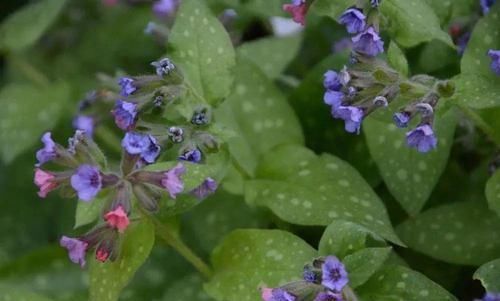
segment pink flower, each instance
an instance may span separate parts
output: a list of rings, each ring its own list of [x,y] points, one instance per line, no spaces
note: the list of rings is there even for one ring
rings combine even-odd
[[[49,192],[57,188],[58,184],[55,180],[55,176],[51,173],[42,170],[36,167],[35,171],[34,182],[39,188],[38,194],[41,198],[45,198]]]
[[[130,222],[127,215],[122,206],[118,206],[115,210],[107,212],[104,217],[107,222],[111,227],[115,227],[119,232],[123,233],[128,226]]]
[[[184,189],[184,184],[181,177],[185,172],[185,167],[179,162],[175,167],[166,172],[161,180],[161,184],[170,194],[171,198],[175,199],[177,194],[181,193]]]
[[[308,8],[305,0],[292,0],[292,4],[284,4],[283,6],[283,10],[291,14],[294,21],[302,25],[305,25],[305,17],[307,13]]]
[[[262,288],[262,295],[261,293],[262,300],[267,301],[271,300],[272,296],[272,293],[273,289],[269,288]]]

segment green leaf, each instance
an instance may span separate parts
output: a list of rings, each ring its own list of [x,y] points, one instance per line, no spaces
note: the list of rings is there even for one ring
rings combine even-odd
[[[365,283],[373,274],[379,270],[388,258],[391,252],[392,248],[389,247],[385,248],[369,248],[363,249],[345,257],[342,260],[345,265],[349,275],[349,285],[351,288],[355,288]]]
[[[255,15],[259,17],[265,18],[277,16],[286,16],[286,15],[282,8],[283,4],[288,3],[288,0],[277,0],[270,2],[267,0],[251,0],[249,1],[241,1],[244,2],[240,8],[246,12],[244,13],[249,13]]]
[[[488,181],[486,185],[486,197],[490,208],[498,214],[500,215],[500,171],[497,171]]]
[[[65,0],[42,0],[26,5],[8,17],[0,26],[0,48],[4,48],[15,51],[18,51],[30,46],[35,43],[54,22],[62,10],[67,1]]]
[[[485,288],[487,292],[500,292],[500,259],[496,259],[481,266],[474,274],[474,279],[480,280],[482,284]]]
[[[275,287],[281,284],[301,279],[303,266],[317,256],[317,251],[301,239],[288,232],[277,230],[236,230],[227,236],[224,240],[214,251],[212,255],[212,261],[215,273],[212,279],[205,285],[205,289],[210,296],[218,300],[238,300],[243,296],[249,301],[261,301],[259,286]]]
[[[236,82],[232,94],[220,107],[216,112],[216,120],[238,133],[232,138],[228,142],[231,155],[247,174],[253,175],[257,164],[257,158],[279,144],[292,143],[302,144],[304,138],[297,118],[283,95],[267,77],[251,62],[238,56],[238,64],[236,70]]]
[[[395,42],[391,42],[387,52],[387,58],[389,63],[393,68],[401,73],[405,76],[408,76],[409,70],[408,62],[404,53]]]
[[[344,258],[346,256],[365,248],[367,235],[375,235],[369,229],[354,223],[341,220],[336,220],[327,227],[321,238],[318,249],[319,254],[325,256],[333,254],[340,258]]]
[[[263,71],[269,78],[273,79],[278,78],[298,52],[302,39],[300,35],[282,38],[276,37],[261,38],[261,39],[245,43],[237,48],[237,55],[251,61]]]
[[[317,14],[321,16],[328,16],[335,20],[339,20],[338,19],[346,9],[356,4],[356,0],[339,0],[335,1],[327,0],[315,0],[310,9],[311,12]]]
[[[130,225],[124,235],[120,256],[115,262],[108,262],[102,263],[93,258],[90,263],[90,268],[89,272],[90,278],[90,301],[113,301],[118,300],[121,291],[129,282],[137,270],[145,261],[148,257],[154,243],[154,227],[152,223],[144,220]]]
[[[459,61],[459,55],[457,50],[451,48],[446,44],[439,40],[433,40],[423,46],[423,48],[418,58],[418,72],[420,72],[428,74],[446,68],[455,68]]]
[[[369,118],[365,120],[364,131],[370,152],[376,163],[384,180],[392,194],[410,215],[414,215],[420,212],[433,190],[446,166],[453,140],[456,121],[455,112],[451,110],[441,116],[437,113],[435,119],[434,127],[438,142],[438,148],[424,154],[406,146],[405,130],[399,129],[393,124]]]
[[[99,196],[93,200],[89,202],[79,200],[77,204],[74,229],[91,223],[98,219],[107,200],[107,195],[105,196]]]
[[[455,47],[449,35],[441,29],[439,20],[432,8],[427,5],[424,1],[416,0],[385,0],[381,2],[379,9],[389,23],[387,29],[389,33],[396,41],[400,45],[406,48],[412,47],[424,42],[430,41],[434,39],[441,40],[450,46]]]
[[[410,219],[398,226],[397,231],[405,243],[411,248],[436,259],[451,263],[469,265],[479,265],[498,257],[500,250],[500,242],[497,237],[497,233],[500,226],[500,218],[494,213],[488,210],[483,202],[471,201],[442,206],[425,211],[415,218]]]
[[[218,103],[229,94],[233,81],[233,77],[232,70],[235,65],[235,53],[229,37],[223,26],[204,4],[196,0],[187,0],[183,1],[177,13],[176,21],[169,36],[169,46],[171,50],[169,54],[176,64],[180,66],[186,78],[196,91],[200,95],[210,104],[214,105]]]
[[[417,272],[407,268],[399,266],[389,266],[384,268],[377,273],[364,285],[358,288],[357,292],[363,300],[392,301],[398,300],[413,301],[419,301],[423,300],[432,301],[452,301],[457,299],[437,284],[427,278],[423,275]]]
[[[213,300],[204,292],[203,287],[203,281],[198,274],[192,274],[185,277],[174,282],[166,291],[161,300],[168,301],[204,301]]]
[[[0,285],[0,301],[52,301],[52,299],[46,297],[36,293],[27,291],[25,290],[20,290],[15,288],[2,285]]]
[[[298,146],[283,146],[275,149],[264,156],[259,166],[256,180],[247,181],[245,189],[245,195],[247,202],[257,205],[268,207],[279,217],[285,221],[295,224],[304,225],[327,225],[334,221],[339,219],[353,222],[364,226],[383,238],[399,244],[399,239],[394,233],[383,204],[377,196],[356,170],[347,163],[329,154],[324,154],[318,157],[311,150]]]
[[[34,86],[25,84],[10,84],[4,87],[0,92],[0,105],[2,108],[0,111],[0,155],[4,162],[9,163],[15,159],[19,154],[29,149],[41,136],[43,132],[49,130],[56,125],[65,107],[65,103],[69,95],[69,87],[64,83],[58,83],[45,88],[38,88]]]
[[[461,66],[462,74],[458,77],[457,84],[457,92],[454,99],[465,105],[474,108],[484,108],[500,106],[500,78],[490,69],[491,60],[487,53],[489,49],[500,49],[500,32],[493,29],[498,28],[498,19],[500,15],[500,5],[494,5],[486,16],[480,19],[474,28],[473,32],[462,59]]]

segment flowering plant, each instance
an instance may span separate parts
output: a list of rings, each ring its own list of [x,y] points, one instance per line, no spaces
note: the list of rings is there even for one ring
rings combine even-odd
[[[153,0],[40,0],[8,4],[0,28],[1,70],[4,75],[0,92],[0,154],[2,201],[0,259],[0,300],[220,300],[281,301],[500,300],[500,123],[500,3],[494,0],[433,1],[429,0]]]

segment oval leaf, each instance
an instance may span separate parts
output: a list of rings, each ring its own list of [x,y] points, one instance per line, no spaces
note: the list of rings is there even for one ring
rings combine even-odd
[[[474,275],[474,279],[480,280],[482,284],[485,288],[487,292],[500,292],[500,258],[495,260],[487,263],[482,266],[476,271]]]

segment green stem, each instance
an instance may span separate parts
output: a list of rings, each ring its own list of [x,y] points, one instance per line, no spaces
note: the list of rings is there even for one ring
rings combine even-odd
[[[468,117],[475,125],[475,126],[482,130],[485,135],[488,136],[491,141],[495,143],[497,147],[500,147],[500,136],[498,136],[496,132],[479,114],[475,111],[463,105],[457,105],[467,118]]]
[[[157,230],[157,235],[165,241],[169,245],[174,249],[189,262],[207,279],[211,277],[212,272],[209,266],[188,247],[174,232],[162,223],[155,217],[146,215],[150,219],[152,220]]]

